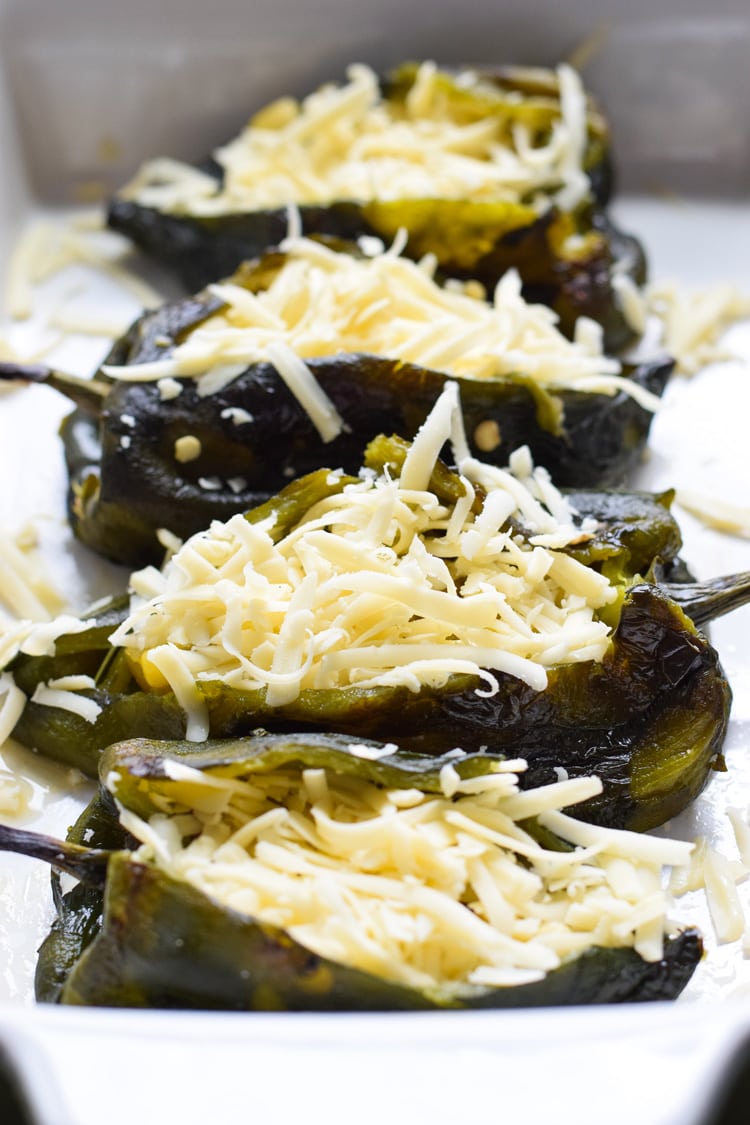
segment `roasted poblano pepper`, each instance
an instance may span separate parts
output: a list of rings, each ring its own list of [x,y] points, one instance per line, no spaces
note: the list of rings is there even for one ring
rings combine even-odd
[[[204,395],[193,378],[180,379],[181,393],[164,401],[156,382],[109,382],[100,376],[90,384],[70,380],[56,383],[82,403],[63,423],[62,432],[70,481],[69,508],[71,523],[78,537],[101,555],[136,566],[161,556],[154,531],[164,527],[183,538],[235,512],[248,510],[282,488],[288,480],[328,464],[357,472],[364,444],[380,432],[413,436],[449,377],[444,372],[393,359],[344,352],[305,361],[345,424],[343,432],[325,444],[312,419],[270,362],[255,362],[220,390]],[[548,390],[522,371],[489,379],[459,378],[466,430],[472,451],[483,460],[504,465],[515,448],[528,444],[536,463],[545,465],[559,486],[590,488],[618,484],[639,460],[653,415],[624,389],[609,393],[574,389]],[[111,351],[107,363],[121,368],[167,359],[209,316],[222,308],[222,301],[208,291],[143,315]],[[275,252],[241,269],[232,281],[253,293],[267,288],[287,259]],[[671,361],[662,359],[623,366],[623,372],[638,387],[660,396],[672,367]],[[199,453],[187,461],[176,460],[175,442],[189,436]]]
[[[748,576],[695,586],[640,581],[657,563],[662,576],[674,569],[680,534],[668,511],[669,495],[576,493],[570,495],[577,510],[600,521],[596,535],[565,551],[608,577],[621,591],[616,605],[606,608],[616,626],[603,660],[552,666],[545,690],[536,691],[511,675],[498,674],[499,691],[487,698],[476,695],[476,677],[453,675],[443,688],[360,687],[304,689],[292,703],[269,708],[264,689],[239,691],[220,680],[200,681],[200,693],[209,714],[211,738],[233,737],[260,727],[275,731],[316,730],[390,741],[409,751],[438,755],[458,746],[473,754],[482,749],[524,757],[530,765],[523,783],[542,784],[554,779],[555,767],[563,766],[572,777],[595,772],[604,780],[604,794],[582,806],[581,814],[595,821],[643,829],[662,823],[687,805],[701,789],[720,754],[731,696],[716,653],[687,614],[702,622],[748,599]],[[93,723],[69,712],[29,701],[14,733],[21,742],[94,775],[102,749],[121,739],[140,736],[178,740],[186,734],[185,715],[173,693],[142,690],[132,677],[125,653],[106,642],[119,612],[115,605],[106,621],[100,616],[86,632],[60,637],[54,657],[18,656],[10,668],[19,687],[30,697],[38,683],[79,671],[96,677],[97,688],[87,693],[101,704],[101,712]],[[247,514],[251,523],[275,516],[275,536],[285,536],[315,503],[342,490],[348,481],[322,470],[288,486],[277,498]],[[371,444],[366,461],[370,467],[399,469],[409,446],[397,439],[379,439]],[[458,477],[438,463],[429,486],[442,501],[454,503],[464,489]]]
[[[671,999],[680,994],[701,957],[700,936],[692,929],[666,938],[661,959],[645,962],[633,948],[590,945],[535,982],[500,987],[453,981],[423,987],[408,984],[316,954],[282,928],[223,905],[197,887],[130,853],[135,842],[119,824],[105,786],[63,844],[0,828],[0,845],[55,863],[83,880],[70,893],[57,895],[57,919],[40,952],[36,981],[39,1000],[81,1005],[258,1010],[377,1010],[484,1009]],[[424,758],[375,745],[356,747],[381,757],[355,757],[346,738],[309,735],[266,736],[207,745],[201,750],[182,744],[137,741],[110,748],[102,761],[101,776],[125,808],[144,818],[170,807],[188,812],[201,790],[199,781],[174,782],[167,761],[183,762],[218,779],[246,778],[257,785],[281,771],[325,770],[329,776],[361,781],[369,790],[406,790],[441,795],[441,770],[448,766],[462,779],[486,776],[497,760],[488,754]],[[533,818],[520,822],[525,834],[550,851],[566,851],[571,847]]]
[[[622,313],[612,281],[615,273],[626,274],[639,284],[645,280],[645,259],[638,241],[614,228],[604,211],[611,185],[608,126],[589,99],[581,167],[590,180],[588,194],[571,209],[559,209],[548,194],[543,204],[539,191],[524,189],[499,201],[447,198],[425,194],[413,198],[307,203],[303,196],[286,198],[280,206],[262,208],[237,202],[226,214],[200,213],[186,205],[169,209],[139,202],[139,190],[126,189],[109,204],[109,224],[180,275],[191,290],[229,274],[242,262],[279,243],[289,228],[286,203],[298,203],[302,232],[348,239],[374,235],[389,242],[401,228],[410,235],[405,253],[415,258],[434,253],[444,275],[479,280],[490,290],[510,267],[519,270],[528,299],[545,303],[556,309],[565,332],[572,333],[577,317],[587,315],[603,325],[609,350],[620,350],[634,335]],[[502,120],[509,144],[517,125],[528,131],[532,146],[546,145],[561,117],[561,93],[556,73],[509,68],[479,73],[472,86],[443,71],[434,77],[439,97],[451,121],[464,125],[489,119]],[[420,71],[412,64],[397,69],[382,84],[383,103],[401,115]],[[216,179],[216,192],[220,191],[226,174],[219,155],[201,170]],[[158,185],[165,171],[157,160],[150,182]],[[257,122],[268,128],[262,112]]]

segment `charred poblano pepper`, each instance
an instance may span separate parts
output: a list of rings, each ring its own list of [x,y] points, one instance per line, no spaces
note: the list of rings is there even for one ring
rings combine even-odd
[[[436,755],[455,747],[477,753],[481,747],[526,758],[530,766],[523,782],[537,785],[552,780],[559,765],[575,776],[596,772],[604,780],[604,795],[585,804],[580,813],[595,821],[643,829],[659,824],[686,806],[701,789],[720,754],[731,697],[715,651],[679,606],[680,585],[660,586],[638,580],[658,561],[661,575],[668,574],[679,547],[679,532],[668,511],[669,497],[581,492],[570,496],[579,513],[596,517],[599,531],[565,551],[607,577],[621,592],[609,610],[615,628],[603,660],[552,666],[546,689],[538,692],[510,674],[498,674],[498,692],[478,697],[476,677],[453,675],[442,688],[372,687],[308,688],[283,706],[268,707],[265,689],[239,690],[219,680],[201,680],[199,692],[208,714],[210,737],[232,737],[260,727],[277,731],[307,729],[392,741],[405,750]],[[77,671],[96,676],[97,688],[86,693],[102,707],[95,721],[29,701],[14,733],[21,742],[94,775],[102,749],[120,739],[141,736],[180,740],[186,734],[186,716],[172,691],[143,690],[133,678],[124,650],[108,651],[105,638],[117,614],[114,610],[106,629],[99,623],[84,633],[60,637],[54,657],[19,656],[10,667],[18,686],[30,697],[38,683]],[[250,523],[275,519],[274,536],[284,537],[314,504],[343,490],[348,480],[322,470],[287,487],[279,496],[246,516]],[[746,576],[687,588],[682,601],[701,622],[747,600],[750,584]],[[373,442],[366,458],[370,467],[398,471],[410,446],[394,438]],[[438,463],[429,486],[442,502],[455,503],[464,488],[457,476]]]
[[[605,948],[594,941],[534,982],[500,986],[453,980],[421,986],[390,978],[386,969],[365,970],[312,951],[283,928],[232,908],[158,864],[130,853],[135,841],[119,826],[108,789],[114,792],[124,808],[142,818],[169,810],[184,814],[201,805],[200,773],[175,781],[175,762],[224,781],[248,779],[257,791],[267,777],[276,785],[281,774],[302,779],[302,770],[325,771],[330,780],[345,779],[351,800],[360,783],[368,793],[406,790],[440,798],[446,766],[461,780],[488,776],[499,762],[488,754],[433,759],[397,752],[376,744],[357,745],[357,757],[346,739],[333,736],[266,736],[208,745],[201,751],[186,745],[137,741],[110,748],[102,762],[103,790],[70,833],[73,844],[59,844],[0,828],[0,846],[52,861],[77,874],[83,882],[57,900],[58,917],[40,952],[37,980],[38,999],[80,1005],[258,1010],[414,1010],[525,1007],[673,999],[683,990],[701,956],[701,938],[692,929],[666,938],[660,959],[647,961],[626,943]],[[545,827],[544,818],[519,821],[523,838],[554,853],[569,852],[571,845]],[[96,850],[88,851],[78,843],[85,834]]]
[[[467,193],[465,198],[452,197],[438,184],[406,190],[403,198],[394,198],[392,188],[378,198],[360,199],[344,192],[344,197],[310,201],[304,188],[291,183],[286,196],[274,205],[243,202],[242,189],[232,190],[232,204],[217,211],[210,201],[226,187],[228,175],[222,152],[204,166],[201,191],[203,207],[192,207],[187,199],[170,206],[153,202],[171,171],[158,160],[110,203],[109,224],[178,273],[192,290],[231,273],[240,263],[279,243],[288,231],[287,203],[298,204],[302,232],[350,239],[372,235],[390,241],[401,228],[410,236],[405,252],[416,258],[433,253],[445,275],[479,280],[490,290],[510,267],[519,270],[528,298],[554,307],[566,332],[572,333],[577,317],[587,315],[603,325],[609,350],[619,350],[634,334],[622,313],[612,281],[616,273],[629,275],[637,284],[645,280],[645,259],[639,243],[613,228],[604,211],[611,184],[608,128],[598,109],[579,92],[585,123],[581,137],[572,141],[580,176],[589,181],[570,203],[555,203],[564,173],[554,171],[548,184],[512,183],[495,198]],[[556,73],[511,69],[481,72],[468,81],[440,71],[430,77],[432,92],[424,117],[430,123],[437,115],[455,127],[501,123],[497,143],[513,152],[520,129],[532,149],[560,143],[559,130],[575,93],[563,94]],[[382,84],[383,107],[397,120],[421,117],[413,102],[423,87],[424,69],[409,64],[392,73]],[[255,122],[269,136],[289,123],[292,103],[283,102],[261,112]],[[304,153],[308,140],[289,138]],[[325,125],[313,130],[320,139]]]
[[[289,480],[327,464],[357,472],[363,446],[378,433],[396,432],[411,438],[450,377],[445,371],[378,355],[350,353],[345,348],[337,354],[306,359],[307,367],[344,424],[337,436],[324,440],[310,415],[270,362],[255,362],[227,384],[208,394],[194,378],[179,379],[177,394],[165,399],[157,382],[59,380],[57,384],[80,403],[63,423],[62,433],[70,482],[69,514],[76,535],[94,550],[116,561],[137,565],[161,557],[155,531],[163,527],[183,538],[235,512],[248,510],[281,489]],[[637,463],[648,435],[652,412],[622,385],[608,391],[546,386],[523,370],[490,378],[458,377],[467,434],[472,451],[485,461],[504,465],[515,448],[528,444],[536,463],[545,465],[559,486],[597,488],[618,484]],[[226,307],[208,291],[143,315],[111,351],[107,363],[120,369],[168,360],[210,316]],[[275,252],[242,269],[232,281],[251,294],[267,289],[290,259]],[[659,397],[672,368],[671,361],[663,359],[623,366],[623,374],[638,388]],[[180,441],[190,441],[193,451],[188,459],[177,455]],[[6,377],[19,369],[6,365]]]

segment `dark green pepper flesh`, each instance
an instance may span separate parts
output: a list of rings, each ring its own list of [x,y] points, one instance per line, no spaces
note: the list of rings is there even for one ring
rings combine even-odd
[[[109,558],[135,566],[160,557],[155,531],[163,526],[183,538],[239,511],[247,511],[279,490],[289,481],[325,464],[356,473],[365,444],[381,432],[414,436],[448,379],[445,373],[375,356],[343,355],[307,361],[314,375],[347,424],[347,430],[325,445],[310,419],[271,364],[257,363],[219,392],[200,398],[193,380],[183,380],[181,394],[164,402],[155,384],[116,383],[103,401],[100,418],[80,407],[63,422],[62,433],[70,482],[69,511],[73,530],[83,542]],[[459,379],[467,435],[472,453],[491,464],[505,465],[513,449],[528,444],[535,462],[546,467],[559,487],[600,488],[619,482],[637,464],[651,424],[651,414],[624,391],[611,395],[565,390],[554,396],[521,374],[496,380]],[[187,333],[219,307],[215,298],[204,293],[144,315],[114,347],[107,362],[122,366],[166,357]],[[660,396],[672,369],[672,361],[661,359],[625,369],[636,384]],[[269,268],[278,268],[279,257],[273,254],[239,276],[253,291],[264,285]],[[175,459],[175,442],[188,434],[200,441],[200,455],[184,465]],[[476,437],[494,425],[499,443],[492,449]],[[228,412],[236,407],[248,412],[253,419],[237,426]],[[209,478],[217,487],[204,487]]]
[[[629,343],[635,334],[622,314],[611,283],[615,267],[640,284],[645,280],[645,259],[638,241],[616,230],[603,212],[612,185],[607,126],[599,114],[589,105],[587,150],[584,161],[591,185],[591,199],[573,212],[560,213],[552,206],[540,216],[530,203],[479,203],[438,198],[365,203],[344,201],[299,207],[302,232],[354,240],[363,235],[391,239],[400,227],[410,232],[406,253],[415,258],[434,252],[444,275],[480,280],[490,292],[507,269],[518,268],[527,298],[548,304],[558,313],[563,330],[571,334],[578,316],[588,315],[602,324],[609,349],[616,352]],[[230,274],[241,263],[280,243],[287,234],[288,216],[285,208],[202,217],[166,213],[117,197],[110,202],[108,223],[178,274],[189,289],[196,289]],[[501,113],[527,126],[540,142],[547,139],[552,122],[559,113],[559,94],[556,78],[533,80],[519,69],[480,72],[487,86],[481,95],[456,84],[447,73],[439,76],[444,95],[466,122]],[[402,104],[417,74],[416,65],[407,63],[383,80],[385,97]],[[224,170],[211,160],[203,168],[221,181]],[[577,235],[580,245],[571,251],[568,236]]]
[[[474,679],[455,676],[444,689],[358,688],[303,691],[292,704],[272,710],[265,705],[265,691],[238,692],[217,681],[206,681],[199,688],[209,710],[211,737],[232,737],[261,727],[280,732],[297,730],[341,732],[355,739],[366,737],[395,742],[402,749],[435,756],[456,746],[473,753],[486,746],[492,752],[524,757],[530,762],[524,784],[541,784],[555,779],[555,767],[563,766],[571,776],[597,773],[605,784],[604,794],[582,808],[582,815],[599,822],[643,829],[661,824],[698,795],[719,755],[728,719],[731,694],[715,652],[676,605],[652,586],[638,586],[627,592],[613,644],[604,661],[552,667],[546,690],[537,693],[518,680],[498,673],[499,692],[490,698],[476,696]],[[94,724],[63,711],[28,703],[13,736],[49,755],[94,775],[102,749],[124,738],[143,736],[174,740],[184,738],[185,716],[173,695],[131,691],[128,695],[99,690],[90,693],[103,707]],[[18,685],[29,693],[41,670],[31,658],[20,658],[12,668]],[[45,677],[55,673],[54,657],[43,666]]]
[[[656,963],[644,962],[633,949],[592,949],[547,975],[542,982],[504,989],[472,987],[428,992],[389,982],[318,956],[296,943],[284,931],[216,906],[201,893],[119,853],[110,862],[102,931],[87,947],[70,972],[59,996],[63,1003],[126,1007],[213,1009],[217,1010],[368,1011],[456,1009],[491,1009],[672,999],[681,993],[700,959],[702,946],[696,931],[687,931],[665,942],[664,957]]]
[[[221,1010],[358,1011],[528,1007],[672,999],[680,994],[700,959],[702,944],[695,930],[667,939],[661,961],[646,963],[631,949],[591,948],[534,984],[503,988],[455,986],[420,991],[316,956],[278,928],[218,906],[200,892],[119,851],[109,858],[106,891],[80,885],[57,902],[58,918],[40,951],[36,993],[41,1000],[121,1007],[199,1008]],[[102,763],[102,777],[114,769],[119,777],[117,797],[141,816],[149,816],[172,785],[164,770],[164,759],[182,759],[199,769],[209,768],[224,776],[251,776],[281,768],[322,768],[361,776],[372,783],[440,792],[439,773],[443,762],[398,753],[376,760],[352,758],[342,737],[301,735],[288,738],[273,736],[207,745],[197,752],[192,746],[137,741],[110,748]],[[95,798],[70,834],[77,843],[85,833],[96,846],[121,847],[130,843],[119,825],[108,793]],[[463,778],[488,772],[487,755],[450,760]]]

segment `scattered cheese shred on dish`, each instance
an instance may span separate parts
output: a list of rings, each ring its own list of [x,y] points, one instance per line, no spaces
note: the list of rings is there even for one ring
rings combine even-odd
[[[25,693],[16,685],[11,673],[3,672],[0,676],[0,747],[9,738],[25,707],[27,698]]]
[[[667,352],[675,358],[678,371],[691,376],[710,363],[736,358],[735,354],[721,343],[721,337],[732,324],[750,316],[750,297],[743,295],[734,284],[720,283],[702,291],[692,292],[672,282],[660,282],[649,285],[645,291],[644,296],[648,309],[656,314],[662,326],[662,344]]]
[[[676,502],[707,526],[716,530],[742,538],[750,538],[750,507],[731,503],[718,497],[706,495],[692,490],[678,489],[675,496]]]
[[[29,523],[16,532],[4,531],[0,536],[0,668],[6,668],[19,652],[34,656],[53,655],[56,638],[71,631],[79,632],[89,627],[90,623],[63,612],[66,602],[51,580],[38,545],[37,529]],[[15,684],[11,675],[3,673],[0,677],[0,746],[10,736],[25,706],[26,696]],[[57,693],[62,697],[73,696],[73,710],[83,697],[74,696],[68,684],[68,691]],[[92,701],[84,699],[83,706],[91,712]]]
[[[587,136],[586,97],[578,74],[568,65],[559,66],[560,112],[543,143],[538,143],[526,125],[493,107],[492,112],[467,120],[465,105],[458,116],[443,91],[440,73],[433,62],[421,64],[416,79],[402,106],[383,100],[377,76],[367,65],[350,65],[344,86],[325,85],[299,103],[288,97],[261,110],[236,139],[213,154],[224,170],[223,183],[179,161],[159,159],[147,163],[120,194],[144,205],[178,213],[213,215],[256,209],[347,200],[356,201],[442,198],[481,201],[516,201],[531,196],[546,204],[552,199],[565,209],[574,209],[589,193],[589,181],[583,167]],[[469,72],[456,77],[456,84],[481,93],[494,89]]]
[[[48,573],[38,546],[36,529],[30,523],[15,533],[4,529],[0,535],[0,610],[0,626],[18,619],[27,619],[31,621],[49,621],[62,611],[66,600],[55,587]]]
[[[26,813],[33,795],[33,788],[29,781],[7,770],[0,769],[0,817],[17,817]]]
[[[435,260],[410,261],[397,255],[398,245],[363,260],[337,252],[312,240],[291,238],[281,244],[286,258],[266,290],[254,293],[231,281],[210,286],[211,293],[226,303],[222,309],[195,328],[170,354],[156,361],[124,366],[103,366],[104,374],[130,383],[191,375],[197,381],[198,394],[217,390],[254,362],[272,362],[328,441],[343,425],[315,380],[304,359],[365,353],[412,363],[467,379],[490,380],[519,373],[552,392],[564,388],[609,395],[623,390],[648,409],[657,409],[659,399],[620,374],[620,363],[603,355],[601,327],[581,317],[573,342],[558,331],[556,314],[546,307],[524,301],[519,276],[513,269],[502,276],[490,304],[454,287],[445,290],[434,281]]]
[[[747,877],[748,872],[744,865],[733,863],[713,847],[707,847],[704,863],[704,877],[706,894],[709,911],[718,941],[722,943],[732,942],[742,937],[745,929],[745,916],[735,883]]]
[[[131,614],[109,639],[127,652],[151,688],[173,690],[189,715],[188,738],[206,738],[207,718],[198,685],[217,678],[237,689],[266,689],[268,705],[282,706],[306,689],[380,685],[441,686],[456,672],[480,676],[490,695],[498,688],[493,672],[506,672],[541,690],[546,686],[546,667],[558,663],[601,659],[608,647],[610,630],[596,612],[617,598],[606,578],[559,550],[588,536],[543,469],[534,469],[527,451],[517,453],[507,471],[467,458],[461,462],[463,494],[452,507],[428,490],[432,470],[461,413],[455,383],[447,386],[407,453],[400,480],[364,470],[361,479],[315,504],[286,535],[275,534],[275,516],[253,525],[241,514],[185,541],[160,573],[151,567],[132,576]],[[486,491],[479,512],[472,511],[477,486]]]
[[[164,810],[145,821],[121,806],[122,824],[144,844],[135,856],[198,888],[220,905],[284,929],[297,941],[321,956],[414,987],[481,985],[503,987],[533,982],[590,947],[633,947],[648,962],[661,958],[669,900],[661,885],[662,865],[687,863],[692,845],[586,825],[587,843],[581,847],[570,827],[578,824],[559,810],[602,792],[598,778],[580,778],[520,792],[516,772],[525,762],[497,763],[497,771],[463,781],[454,768],[450,788],[441,795],[387,790],[364,780],[318,769],[286,770],[228,778],[167,761],[169,781],[159,783]],[[561,817],[559,835],[572,849],[551,851],[537,843],[527,818],[536,816],[543,825]],[[120,778],[115,770],[107,782],[116,795]]]
[[[161,305],[163,299],[152,286],[139,277],[122,262],[132,249],[126,239],[102,228],[102,215],[98,213],[98,228],[90,228],[81,224],[79,215],[58,221],[40,220],[29,224],[17,240],[6,272],[5,289],[5,302],[8,313],[13,320],[29,319],[35,312],[35,295],[37,286],[72,266],[87,266],[96,274],[107,278],[130,294],[146,309]],[[106,321],[100,313],[75,312],[68,300],[62,300],[52,312],[49,326],[56,326],[64,332],[113,336],[122,334],[132,316],[124,322],[110,315]]]
[[[736,885],[745,881],[750,873],[750,828],[747,821],[747,812],[737,808],[727,808],[726,813],[732,827],[740,856],[739,860],[731,860],[711,845],[706,837],[697,837],[689,862],[685,866],[673,869],[669,882],[669,891],[676,897],[692,891],[704,891],[714,932],[719,943],[724,944],[738,940],[746,932],[746,916]]]

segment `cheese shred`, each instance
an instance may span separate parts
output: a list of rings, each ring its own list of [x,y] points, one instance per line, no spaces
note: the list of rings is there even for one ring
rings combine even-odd
[[[324,86],[299,103],[287,97],[262,109],[236,139],[213,154],[223,171],[222,182],[177,161],[162,158],[146,163],[120,194],[145,206],[180,214],[213,215],[256,209],[331,202],[439,198],[513,202],[533,197],[541,208],[553,201],[566,210],[575,208],[590,192],[589,178],[583,167],[587,138],[587,101],[579,75],[568,65],[558,67],[559,109],[542,135],[501,107],[496,90],[470,71],[456,76],[455,85],[478,96],[478,112],[468,114],[465,96],[454,106],[443,90],[446,77],[429,61],[420,66],[413,85],[402,104],[383,98],[376,73],[360,63],[348,67],[346,84]]]
[[[687,862],[692,846],[642,837],[588,826],[586,845],[552,851],[537,843],[526,816],[532,811],[560,817],[562,808],[600,793],[601,782],[587,777],[519,793],[517,774],[504,766],[526,767],[517,762],[499,764],[500,771],[464,780],[450,763],[441,769],[442,794],[382,789],[360,778],[319,770],[283,769],[228,778],[175,763],[160,786],[159,812],[147,821],[122,808],[123,823],[143,844],[135,856],[198,888],[217,904],[286,930],[293,939],[322,957],[416,988],[479,986],[504,987],[534,982],[588,948],[633,946],[649,962],[661,959],[669,899],[660,886],[662,864]],[[107,781],[115,795],[121,779],[115,771]],[[626,838],[641,844],[629,857]]]
[[[216,679],[241,690],[265,690],[268,706],[284,706],[306,689],[402,685],[415,692],[427,685],[441,687],[455,673],[480,677],[482,695],[498,691],[497,673],[509,674],[542,691],[550,664],[601,659],[610,644],[610,631],[597,611],[616,600],[616,591],[605,577],[560,550],[588,534],[542,470],[534,470],[528,455],[515,457],[508,471],[484,465],[470,458],[461,465],[468,503],[445,504],[428,487],[441,448],[450,437],[460,405],[454,383],[440,397],[406,457],[401,480],[363,470],[362,478],[316,503],[284,535],[274,534],[274,517],[253,526],[240,514],[185,541],[160,572],[151,567],[134,575],[131,613],[111,637],[112,645],[124,647],[143,682],[157,690],[172,689],[190,717],[188,737],[205,738],[206,721],[200,686]],[[478,511],[473,511],[471,499],[479,482],[488,491]]]
[[[398,244],[364,259],[340,253],[308,238],[290,238],[281,243],[285,258],[265,290],[253,294],[233,280],[210,288],[224,307],[193,329],[178,346],[158,360],[121,366],[103,365],[103,373],[122,382],[144,382],[193,377],[199,395],[214,394],[253,363],[270,362],[311,418],[324,441],[332,440],[345,426],[306,361],[355,354],[367,354],[414,364],[461,378],[486,381],[522,375],[552,393],[566,388],[609,395],[625,391],[649,411],[658,408],[658,398],[621,374],[620,362],[603,354],[602,329],[594,322],[581,317],[572,342],[558,330],[556,314],[545,306],[528,303],[522,296],[520,278],[514,269],[503,275],[490,302],[473,295],[470,284],[442,288],[435,279],[436,262],[428,258],[416,263],[400,256]]]

